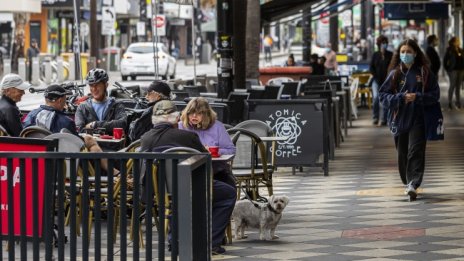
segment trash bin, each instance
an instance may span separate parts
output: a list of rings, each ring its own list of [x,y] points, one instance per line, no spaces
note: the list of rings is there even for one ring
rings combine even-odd
[[[118,47],[116,47],[112,46],[114,47],[105,48],[102,50],[102,54],[101,59],[106,61],[108,56],[108,51],[110,55],[109,63],[110,62],[109,66],[109,70],[112,71],[119,71],[120,53],[120,48]],[[106,70],[108,67],[108,66],[105,61],[105,63],[106,67],[102,68]]]

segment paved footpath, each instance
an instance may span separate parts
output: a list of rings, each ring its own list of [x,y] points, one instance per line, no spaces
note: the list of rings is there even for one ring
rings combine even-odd
[[[248,230],[249,237],[226,246],[226,255],[215,257],[216,260],[309,260],[313,261],[370,260],[388,261],[399,260],[464,260],[464,110],[445,112],[446,140],[441,142],[431,142],[427,145],[426,172],[418,200],[412,203],[407,200],[396,166],[396,153],[391,135],[386,127],[372,126],[370,118],[370,111],[361,109],[361,118],[353,122],[353,128],[349,129],[349,135],[336,151],[335,160],[330,162],[330,174],[325,178],[319,169],[305,169],[293,176],[290,170],[282,168],[274,175],[275,194],[285,194],[290,197],[290,202],[278,227],[276,233],[281,238],[273,241],[260,241],[256,230]],[[446,95],[447,89],[442,87],[442,95]]]

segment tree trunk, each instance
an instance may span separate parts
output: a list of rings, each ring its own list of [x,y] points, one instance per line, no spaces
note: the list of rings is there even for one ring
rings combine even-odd
[[[247,8],[246,31],[246,78],[257,79],[259,76],[259,67],[260,39],[260,0],[248,0]]]
[[[28,13],[14,13],[14,20],[15,24],[14,39],[11,51],[11,70],[14,74],[18,72],[18,58],[25,58],[25,25],[29,22],[30,16]]]

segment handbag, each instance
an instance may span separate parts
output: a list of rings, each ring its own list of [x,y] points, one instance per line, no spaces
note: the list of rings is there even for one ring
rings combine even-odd
[[[434,104],[429,106],[424,106],[424,118],[426,129],[426,139],[430,141],[443,140],[444,140],[444,123],[443,116],[440,103],[438,102]]]

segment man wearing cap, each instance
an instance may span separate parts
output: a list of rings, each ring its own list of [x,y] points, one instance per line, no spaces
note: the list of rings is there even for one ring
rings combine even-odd
[[[138,140],[145,133],[152,129],[153,125],[152,120],[153,107],[158,101],[163,100],[170,100],[171,90],[169,86],[163,81],[155,80],[149,86],[145,97],[148,101],[148,106],[147,108],[138,119],[130,123],[129,132],[129,138],[133,141]]]
[[[30,86],[30,85],[24,82],[19,75],[15,74],[6,74],[3,78],[0,84],[0,88],[2,93],[0,100],[0,125],[7,131],[9,135],[14,136],[19,136],[23,128],[21,121],[21,115],[19,110],[16,104],[20,101],[25,92]]]
[[[152,118],[153,128],[141,137],[141,152],[161,152],[168,148],[177,147],[187,147],[195,149],[201,152],[208,152],[201,142],[197,134],[189,131],[177,129],[177,123],[179,119],[179,112],[177,112],[175,104],[169,100],[161,100],[153,106]],[[213,180],[212,225],[212,250],[213,254],[222,254],[226,251],[221,246],[224,236],[224,232],[230,220],[230,217],[234,208],[236,199],[236,192],[235,188],[223,182],[217,180]]]
[[[76,126],[73,120],[64,113],[64,109],[66,105],[66,99],[67,91],[63,87],[54,84],[47,87],[47,88],[44,94],[45,98],[45,105],[40,105],[40,107],[30,112],[27,116],[25,120],[23,125],[24,127],[33,126],[39,126],[45,128],[49,130],[53,133],[59,133],[62,129],[66,129],[73,134],[77,135]]]

